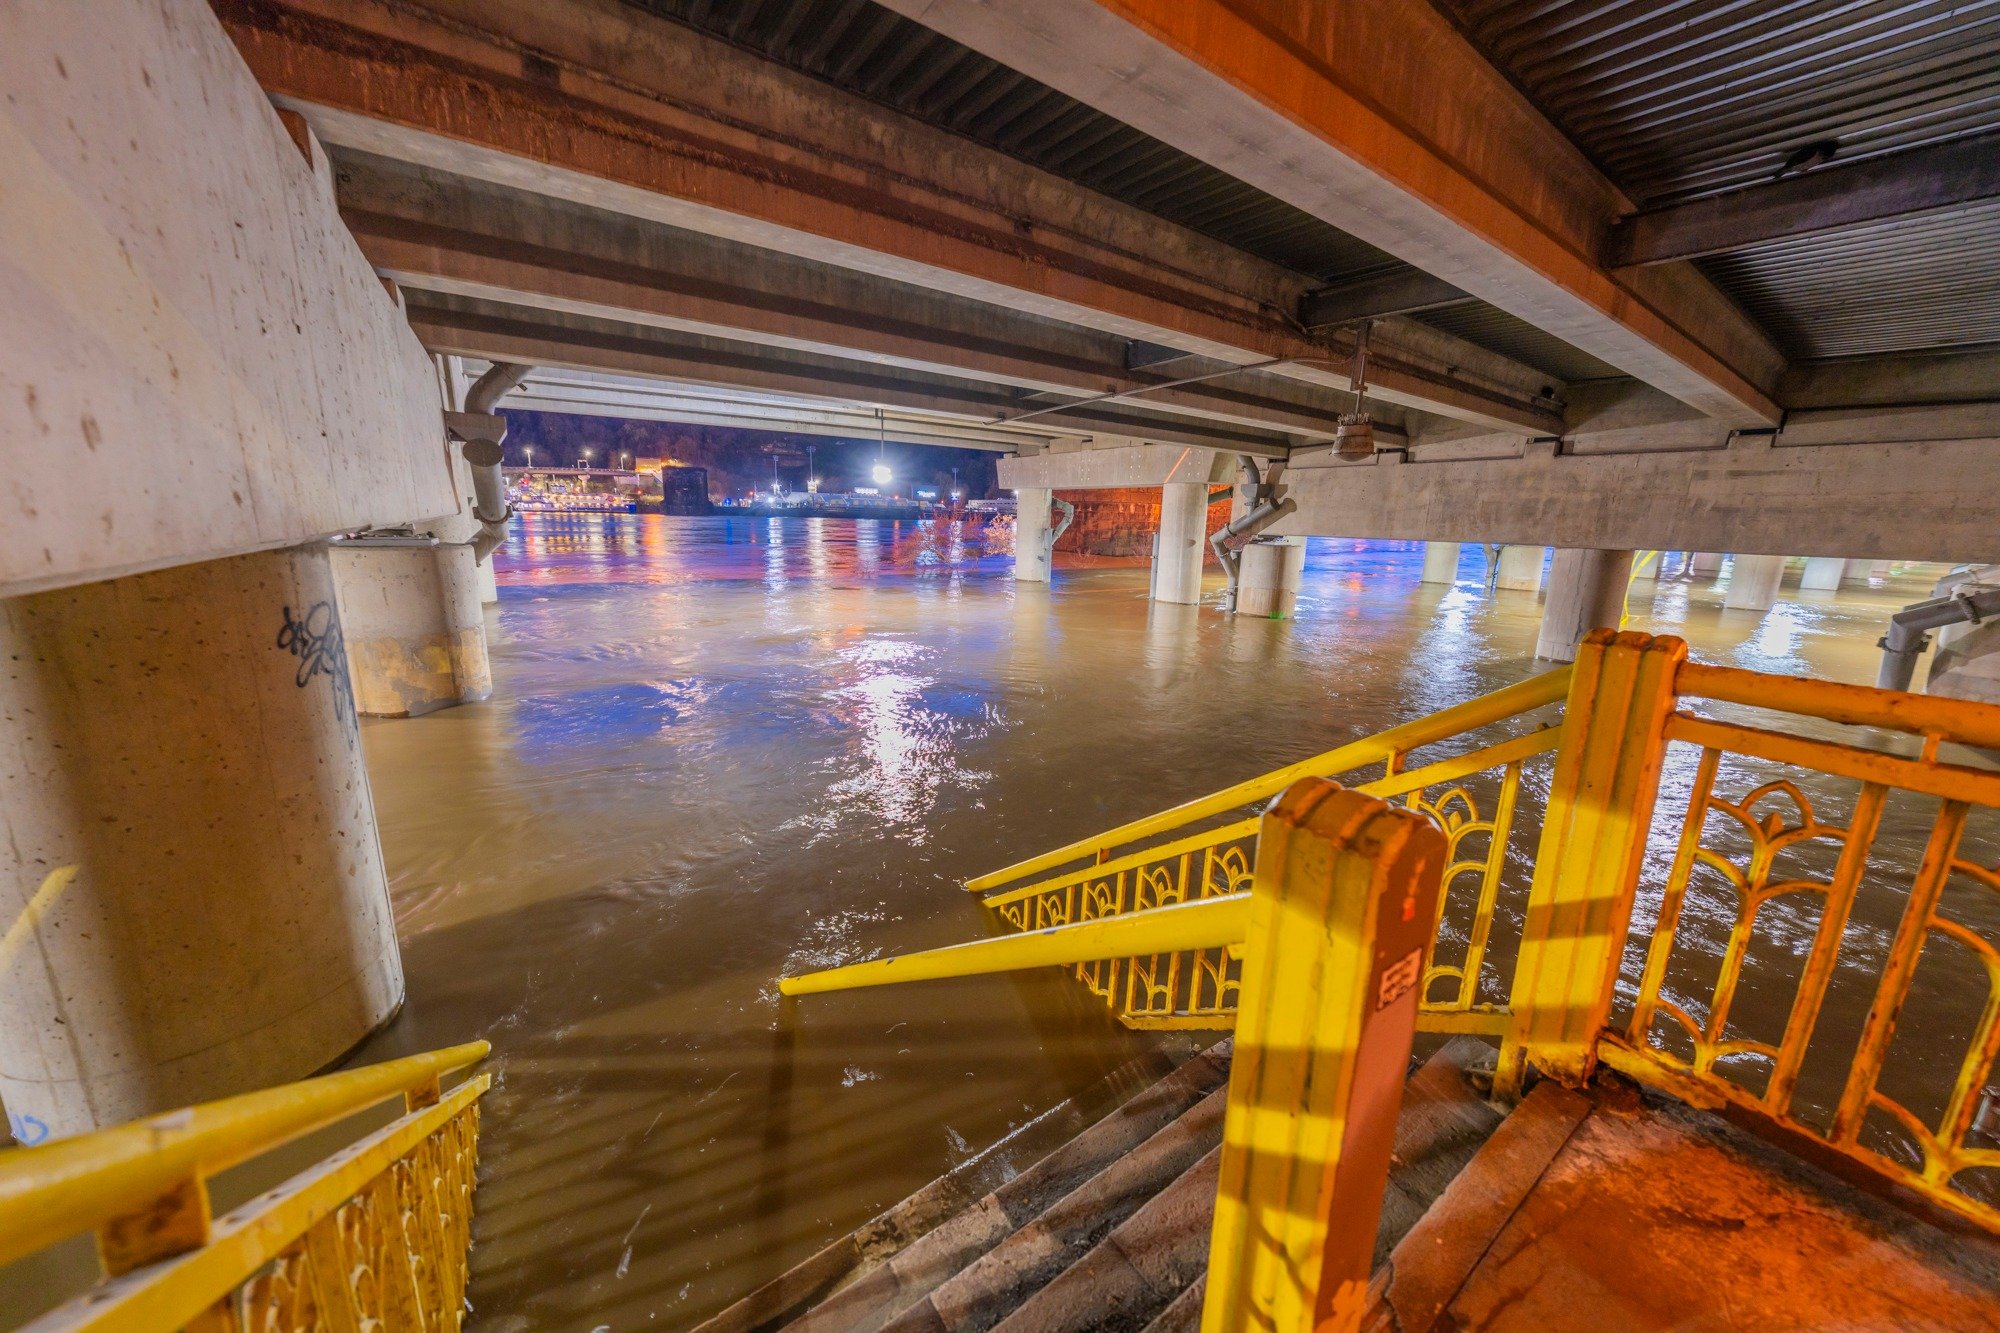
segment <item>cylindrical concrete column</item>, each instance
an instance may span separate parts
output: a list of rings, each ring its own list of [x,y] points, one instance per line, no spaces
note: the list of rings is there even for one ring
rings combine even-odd
[[[1052,564],[1049,537],[1051,529],[1052,493],[1049,488],[1030,488],[1015,489],[1017,506],[1014,571],[1017,581],[1047,583],[1051,580]]]
[[[1420,582],[1447,585],[1455,584],[1461,553],[1461,543],[1426,542]]]
[[[1498,561],[1495,586],[1502,590],[1536,592],[1543,586],[1544,564],[1548,548],[1536,546],[1504,546]]]
[[[1151,595],[1153,600],[1182,604],[1197,604],[1201,601],[1203,562],[1206,540],[1208,486],[1204,483],[1167,482],[1162,488],[1161,522],[1152,566]]]
[[[1578,645],[1590,630],[1602,627],[1619,628],[1634,555],[1631,550],[1557,549],[1553,557],[1535,656],[1556,661],[1575,661]]]
[[[1289,537],[1271,541],[1254,541],[1241,551],[1236,614],[1277,619],[1288,618],[1293,612],[1301,580],[1306,547],[1304,537]]]
[[[422,547],[344,543],[332,549],[330,556],[357,710],[365,716],[408,717],[490,697],[492,686],[478,569],[469,545]]]
[[[1781,556],[1737,554],[1733,557],[1730,581],[1724,600],[1724,608],[1767,611],[1775,604],[1788,557]]]
[[[1690,570],[1693,575],[1712,578],[1718,575],[1721,571],[1725,557],[1724,553],[1698,552],[1691,557]]]
[[[1800,584],[1801,590],[1828,591],[1837,590],[1841,583],[1847,562],[1844,558],[1830,557],[1810,557],[1806,560]]]
[[[354,713],[328,556],[320,547],[225,559],[0,602],[0,918],[11,923],[0,949],[0,1094],[22,1138],[78,1133],[145,1114],[307,1076],[338,1058],[396,1011],[403,984],[377,829]]]
[[[1866,586],[1870,583],[1873,561],[1861,559],[1850,559],[1843,562],[1841,580],[1842,586]]]

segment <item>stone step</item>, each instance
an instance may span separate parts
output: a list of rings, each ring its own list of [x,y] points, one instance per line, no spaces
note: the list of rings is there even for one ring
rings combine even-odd
[[[1142,1086],[1107,1115],[1088,1123],[1029,1167],[984,1195],[975,1197],[959,1182],[965,1168],[933,1183],[697,1327],[694,1333],[754,1333],[781,1328],[824,1330],[873,1329],[977,1257],[1017,1227],[1169,1123],[1228,1078],[1227,1040],[1174,1068],[1157,1055],[1158,1066],[1133,1065],[1110,1076],[1112,1087]]]
[[[1146,1326],[1145,1333],[1199,1333],[1202,1320],[1204,1287],[1199,1280],[1188,1287],[1158,1316]]]
[[[993,1333],[1083,1333],[1087,1330],[1198,1328],[1220,1153],[1210,1152],[995,1327]],[[1389,1254],[1473,1158],[1504,1117],[1483,1099],[1474,1081],[1490,1069],[1491,1048],[1471,1037],[1451,1040],[1428,1060],[1406,1084],[1376,1245],[1377,1264]]]
[[[1138,1333],[1201,1277],[1207,1261],[1221,1153],[1219,1144],[995,1327],[994,1333]]]
[[[1225,1082],[1165,1127],[1072,1190],[887,1325],[884,1333],[984,1333],[1086,1254],[1109,1233],[1178,1180],[1220,1142],[1228,1092]]]

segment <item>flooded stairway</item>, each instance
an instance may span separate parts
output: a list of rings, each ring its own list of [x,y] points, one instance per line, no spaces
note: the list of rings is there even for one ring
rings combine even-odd
[[[857,1231],[848,1252],[868,1255],[837,1275],[809,1260],[700,1326],[697,1333],[738,1333],[782,1329],[827,1333],[881,1330],[902,1333],[981,1333],[985,1330],[1191,1329],[1199,1324],[1201,1280],[1207,1262],[1231,1054],[1227,1039],[1137,1095],[1048,1156],[929,1230],[891,1245],[862,1243],[861,1237],[885,1234],[915,1205],[905,1202]],[[1415,1225],[1503,1119],[1480,1095],[1490,1078],[1493,1049],[1474,1039],[1456,1038],[1428,1058],[1407,1083],[1377,1241],[1378,1261]]]
[[[1982,932],[1984,896],[2000,890],[1990,820],[2000,801],[2000,708],[1691,664],[1679,640],[1594,631],[1571,669],[1537,678],[970,880],[999,932],[987,938],[780,978],[787,996],[1062,966],[1128,1027],[1202,1031],[1233,1025],[1232,1072],[1209,1151],[1157,1187],[1115,1163],[1054,1202],[1007,1216],[1007,1237],[849,1307],[840,1290],[808,1317],[851,1309],[859,1321],[802,1325],[913,1330],[1175,1328],[1241,1333],[1257,1329],[1727,1327],[1835,1322],[1856,1327],[2000,1328],[2000,1152],[1990,1126],[2000,1045],[2000,946]],[[1445,1066],[1481,1119],[1455,1159],[1427,1139],[1428,1083]],[[1890,800],[1929,802],[1922,856],[1876,833]],[[1448,1044],[1412,1083],[1406,1061],[1417,1033]],[[1979,1011],[1940,1020],[1937,1000],[1969,988]],[[1475,1060],[1492,1063],[1479,1098],[1466,1085]],[[1768,1015],[1734,1004],[1750,988],[1765,992]],[[1807,944],[1772,952],[1759,941],[1770,930]],[[1175,1120],[1190,1129],[1212,1112],[1196,1101]]]

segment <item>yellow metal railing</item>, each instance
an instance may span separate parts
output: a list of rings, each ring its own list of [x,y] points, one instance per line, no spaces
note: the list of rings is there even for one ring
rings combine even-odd
[[[2000,1231],[2000,1192],[1991,1173],[2000,1170],[1995,1138],[1975,1127],[2000,1048],[2000,951],[1994,941],[2000,869],[1970,851],[1967,830],[1978,819],[1990,840],[2000,803],[2000,772],[1939,758],[1945,744],[2000,749],[2000,707],[1688,664],[1676,673],[1676,702],[1726,703],[1762,711],[1756,722],[1700,716],[1679,706],[1662,722],[1657,745],[1695,760],[1689,793],[1663,813],[1675,851],[1668,871],[1633,923],[1650,938],[1623,1020],[1600,1029],[1594,1049],[1604,1064],[1697,1104],[1729,1107],[1858,1162],[1993,1230]],[[1928,1020],[1898,1043],[1899,1020],[1919,995],[1979,995],[1978,1015],[1962,1026]],[[1782,899],[1818,908],[1795,967],[1759,916]],[[1734,1004],[1746,985],[1790,988],[1783,1026],[1767,1032],[1740,1021]],[[1729,926],[1719,952],[1685,938],[1693,895],[1722,906]],[[1894,808],[1901,829],[1925,828],[1916,864],[1880,864],[1884,813]],[[1881,735],[1799,735],[1799,722],[1822,732],[1865,726],[1919,737],[1912,755],[1885,751]],[[1828,1009],[1836,992],[1867,1000]],[[1862,918],[1888,930],[1856,929]]]
[[[1506,979],[1488,965],[1527,764],[1558,748],[1560,728],[1534,725],[1534,715],[1563,700],[1571,672],[1563,668],[968,881],[966,885],[1015,930],[1030,931],[1245,894],[1252,881],[1259,812],[1268,801],[1304,777],[1336,778],[1364,794],[1394,799],[1431,817],[1448,838],[1448,857],[1437,925],[1421,988],[1421,1024],[1428,1029],[1497,1033],[1506,1027]],[[1216,1029],[1234,1023],[1242,962],[1231,950],[1219,947],[1125,957],[1102,957],[1074,965],[1077,977],[1130,1027]],[[1525,886],[1525,866],[1512,877]]]
[[[479,1099],[490,1083],[482,1074],[443,1091],[440,1076],[482,1059],[489,1046],[476,1042],[158,1115],[107,1130],[0,1154],[0,1265],[77,1235],[94,1232],[104,1279],[94,1290],[35,1321],[35,1330],[203,1330],[380,1329],[388,1331],[458,1329],[463,1318]],[[396,1096],[404,1098],[404,1115],[223,1218],[211,1216],[207,1181],[216,1174]]]
[[[1071,966],[1134,1025],[1220,1025],[1234,1016],[1249,918],[1230,914],[1258,865],[1259,824],[1243,811],[1304,777],[1347,777],[1371,762],[1384,768],[1352,789],[1427,815],[1446,840],[1444,887],[1419,981],[1419,1027],[1492,1032],[1502,1040],[1496,1090],[1517,1094],[1531,1069],[1579,1085],[1603,1065],[1692,1102],[1766,1124],[1780,1141],[1841,1156],[2000,1232],[2000,937],[2000,772],[1947,746],[2000,752],[2000,707],[1691,664],[1679,639],[1597,631],[1572,667],[970,881],[1020,934],[784,981],[790,993],[1053,964]],[[1521,765],[1554,751],[1533,859],[1508,860],[1507,832],[1535,820]],[[1562,699],[1561,724],[1495,739],[1481,733]],[[1767,1033],[1736,1012],[1747,987],[1783,1022]],[[1970,994],[1973,1003],[1936,1020],[1939,997]],[[1880,847],[1885,811],[1894,810],[1897,831]],[[1458,749],[1448,757],[1409,756],[1429,745]]]

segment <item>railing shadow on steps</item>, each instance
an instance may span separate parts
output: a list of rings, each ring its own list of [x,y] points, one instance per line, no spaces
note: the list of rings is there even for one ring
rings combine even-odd
[[[2000,1042],[2000,950],[1993,941],[2000,873],[1966,848],[1968,819],[2000,812],[2000,779],[1975,752],[2000,750],[2000,707],[1688,663],[1679,639],[1596,631],[1574,665],[968,882],[1015,934],[781,980],[788,995],[1063,964],[1134,1026],[1238,1027],[1226,1150],[1248,1155],[1220,1185],[1204,1328],[1300,1327],[1359,1298],[1330,1245],[1329,1212],[1283,1193],[1302,1180],[1352,1176],[1361,1157],[1328,1152],[1353,1114],[1387,1134],[1397,1097],[1323,1106],[1309,1100],[1364,1067],[1355,1026],[1396,989],[1418,1028],[1498,1036],[1497,1095],[1517,1096],[1532,1073],[1581,1085],[1601,1064],[1698,1106],[1722,1111],[1799,1152],[1900,1185],[1990,1231],[2000,1231],[1999,1147],[1981,1115]],[[1289,858],[1288,810],[1328,789],[1386,819],[1393,813],[1437,838],[1434,897],[1407,863],[1383,894],[1422,904],[1423,937],[1388,989],[1353,961],[1380,941],[1351,937],[1361,923],[1312,917],[1312,884],[1357,858],[1381,873],[1381,851],[1328,841],[1316,860]],[[1956,1056],[1900,1061],[1898,1088],[1885,1086],[1899,1016],[1949,961],[1933,941],[1961,954],[1986,996]],[[1914,872],[1867,874],[1884,805],[1925,801],[1930,831]],[[1768,1042],[1743,1032],[1731,1012],[1749,966],[1766,989],[1791,987],[1782,1031]],[[1760,911],[1779,899],[1819,905],[1804,948],[1757,949]],[[1870,992],[1855,1031],[1836,1030],[1825,1002],[1836,982]],[[1258,1080],[1245,1045],[1294,1070],[1326,1060],[1314,1077],[1282,1086]],[[1890,923],[1879,948],[1853,927],[1864,898]],[[1838,1091],[1820,1111],[1796,1098],[1807,1071],[1815,1076]],[[1524,766],[1552,754],[1546,789],[1523,781]],[[1292,1026],[1281,1035],[1264,1008],[1280,992]],[[1720,915],[1730,922],[1719,948],[1694,928]],[[1512,950],[1495,947],[1510,908],[1519,924]],[[1331,782],[1374,763],[1381,772],[1344,790]],[[1690,913],[1693,894],[1720,888],[1704,916]],[[1540,824],[1530,855],[1509,834]],[[1785,857],[1817,847],[1826,867]],[[1536,727],[1539,711],[1561,703],[1560,719]],[[1797,915],[1780,923],[1787,944],[1801,929]],[[1345,948],[1345,972],[1320,971]],[[1261,820],[1242,812],[1277,796]]]
[[[480,1097],[491,1083],[483,1073],[445,1089],[441,1077],[483,1059],[490,1047],[478,1041],[172,1111],[112,1128],[0,1154],[0,1265],[73,1237],[94,1232],[102,1279],[93,1289],[29,1323],[22,1333],[185,1328],[203,1333],[244,1333],[268,1329],[377,1329],[392,1333],[459,1329],[463,1322]],[[403,1114],[222,1217],[211,1216],[210,1178],[394,1098],[402,1098]]]

